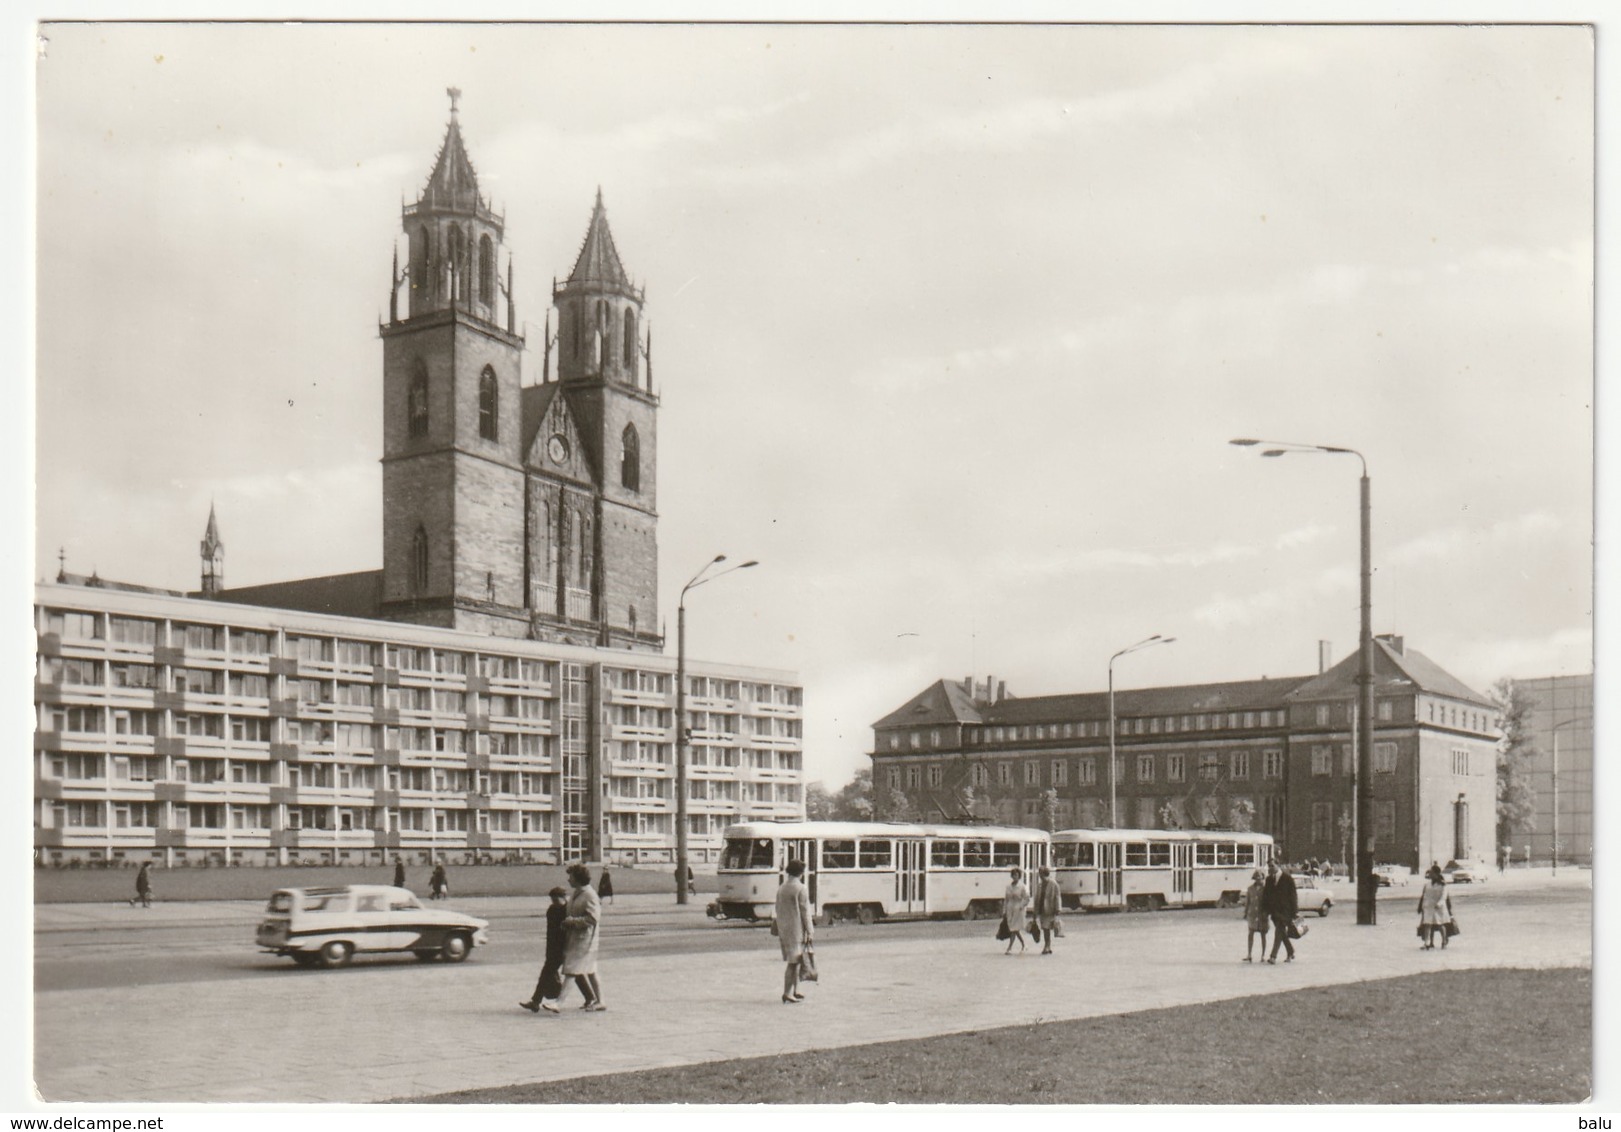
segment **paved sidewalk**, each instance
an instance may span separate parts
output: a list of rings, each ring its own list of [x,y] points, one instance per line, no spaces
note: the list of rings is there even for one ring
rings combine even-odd
[[[623,958],[604,953],[600,974],[609,1012],[532,1016],[515,1005],[530,990],[530,972],[510,966],[389,965],[329,972],[276,969],[222,981],[36,994],[37,1085],[45,1100],[143,1102],[361,1102],[420,1097],[452,1091],[1096,1016],[1438,970],[1480,967],[1591,967],[1591,873],[1561,874],[1556,883],[1565,900],[1508,909],[1489,899],[1492,885],[1456,893],[1463,933],[1447,951],[1420,952],[1409,900],[1382,899],[1379,926],[1358,928],[1349,902],[1338,904],[1329,918],[1312,920],[1297,963],[1243,965],[1244,927],[1239,919],[1164,915],[1070,917],[1056,956],[1005,956],[990,935],[928,940],[904,925],[887,925],[826,942],[817,950],[824,980],[800,1007],[779,1002],[781,964],[772,938],[761,932],[757,952]],[[635,911],[627,897],[619,914]]]

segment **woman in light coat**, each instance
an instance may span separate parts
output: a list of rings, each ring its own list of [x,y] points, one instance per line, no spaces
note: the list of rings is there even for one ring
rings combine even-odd
[[[1026,947],[1023,931],[1030,904],[1030,896],[1029,891],[1022,881],[1022,870],[1016,867],[1010,871],[1011,882],[1004,893],[1003,915],[1009,932],[1008,946],[1004,954],[1011,954],[1013,943],[1017,940],[1022,954]]]
[[[1258,934],[1259,935],[1263,960],[1266,956],[1267,937],[1269,921],[1263,906],[1265,875],[1259,868],[1252,873],[1252,883],[1245,892],[1244,901],[1244,916],[1248,927],[1245,963],[1252,962],[1253,945]]]
[[[1426,886],[1419,900],[1420,934],[1425,941],[1421,947],[1426,950],[1433,949],[1435,938],[1439,935],[1443,949],[1448,945],[1446,926],[1453,918],[1449,895],[1443,873],[1433,865],[1427,876]]]
[[[787,878],[779,888],[776,898],[774,927],[785,964],[782,999],[784,1004],[797,1004],[805,999],[798,989],[801,961],[813,940],[813,917],[806,886],[802,879],[807,865],[798,859],[788,862],[786,869]]]
[[[572,889],[568,899],[563,924],[567,934],[561,971],[563,976],[572,977],[586,999],[581,1010],[599,1012],[605,1010],[597,980],[598,934],[602,906],[596,891],[591,887],[589,871],[582,865],[570,865],[567,873]],[[566,994],[567,982],[554,1003],[541,1002],[542,1007],[554,1013],[559,1012],[558,1005]]]

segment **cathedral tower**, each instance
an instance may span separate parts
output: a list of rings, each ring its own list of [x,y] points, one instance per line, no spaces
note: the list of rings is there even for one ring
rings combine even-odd
[[[203,540],[200,544],[201,570],[201,581],[200,592],[205,597],[216,597],[224,587],[224,545],[220,538],[214,506],[211,502],[210,512]]]
[[[458,125],[458,91],[452,87],[450,119],[437,160],[418,201],[404,206],[402,220],[409,252],[403,273],[396,268],[391,284],[389,321],[380,328],[384,357],[384,544],[381,613],[393,619],[517,636],[527,634],[520,373],[523,339],[517,335],[509,287],[499,271],[504,220],[482,195]],[[408,294],[406,318],[399,318],[399,291],[403,282]]]

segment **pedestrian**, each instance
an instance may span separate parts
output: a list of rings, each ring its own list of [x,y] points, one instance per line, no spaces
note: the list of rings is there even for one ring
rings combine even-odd
[[[1268,877],[1263,889],[1263,905],[1272,925],[1275,935],[1268,963],[1274,965],[1280,944],[1287,950],[1286,963],[1295,959],[1295,949],[1289,933],[1298,914],[1298,897],[1294,880],[1287,865],[1279,866],[1275,865],[1269,866]]]
[[[601,873],[597,888],[598,895],[605,903],[613,904],[613,887],[611,877],[608,870],[605,866]]]
[[[393,886],[400,888],[406,887],[406,869],[402,858],[396,855],[393,879]]]
[[[1009,933],[1008,944],[1005,954],[1011,954],[1013,943],[1017,940],[1022,955],[1026,947],[1023,931],[1030,903],[1030,894],[1022,880],[1022,870],[1016,866],[1010,870],[1010,883],[1004,893],[1003,917]]]
[[[686,869],[686,884],[689,895],[696,895],[695,879],[692,867],[689,864]]]
[[[1040,866],[1039,877],[1034,897],[1034,906],[1036,933],[1039,941],[1043,943],[1042,955],[1053,954],[1052,942],[1056,931],[1061,910],[1061,898],[1057,881],[1053,878],[1049,866]]]
[[[1500,875],[1505,873],[1509,863],[1512,853],[1512,849],[1508,846],[1504,846],[1499,854],[1499,869]]]
[[[436,863],[431,875],[430,884],[430,894],[432,899],[437,900],[445,899],[448,895],[448,879],[445,866],[442,860]]]
[[[786,869],[787,878],[779,887],[776,897],[773,929],[778,937],[782,957],[785,962],[782,997],[783,1004],[799,1004],[806,997],[799,992],[799,979],[802,959],[811,946],[813,937],[813,920],[807,889],[802,879],[806,866],[804,861],[796,859],[788,862]]]
[[[139,867],[135,881],[136,896],[130,902],[133,907],[138,901],[143,908],[150,908],[152,904],[152,892],[150,874],[151,862],[143,862]]]
[[[549,1001],[554,1004],[563,991],[561,971],[566,945],[567,932],[565,927],[567,891],[560,886],[551,889],[549,893],[550,903],[546,911],[546,929],[544,961],[535,989],[530,998],[518,1004],[533,1013],[539,1013],[544,1003]]]
[[[1418,933],[1423,940],[1422,949],[1433,950],[1435,938],[1439,935],[1443,950],[1448,944],[1446,926],[1453,916],[1444,873],[1433,864],[1427,875],[1427,882],[1418,904],[1420,919]]]
[[[568,896],[563,923],[567,934],[560,972],[565,978],[572,977],[585,999],[581,1009],[588,1012],[605,1011],[597,979],[598,935],[601,918],[601,901],[596,891],[591,887],[589,871],[582,863],[568,866],[567,874],[572,890]],[[566,981],[555,1000],[541,1002],[542,1009],[559,1014],[561,1000],[568,990]]]
[[[1252,875],[1252,882],[1244,895],[1244,915],[1247,925],[1246,963],[1251,963],[1255,939],[1259,934],[1263,961],[1267,955],[1268,918],[1264,908],[1264,899],[1266,874],[1257,868]]]

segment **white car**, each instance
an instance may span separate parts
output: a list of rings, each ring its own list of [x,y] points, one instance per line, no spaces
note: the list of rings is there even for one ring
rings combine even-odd
[[[1383,864],[1375,867],[1373,871],[1377,882],[1378,887],[1404,886],[1409,883],[1412,871],[1405,866],[1396,864]]]
[[[412,952],[421,960],[463,961],[475,946],[488,944],[487,921],[444,909],[424,907],[410,890],[384,885],[353,885],[279,890],[271,897],[255,938],[260,949],[291,958],[301,966],[342,967],[358,952]]]
[[[1299,914],[1315,912],[1321,917],[1326,917],[1333,904],[1332,898],[1326,889],[1318,887],[1314,878],[1298,875],[1294,877],[1297,897],[1297,903]]]

